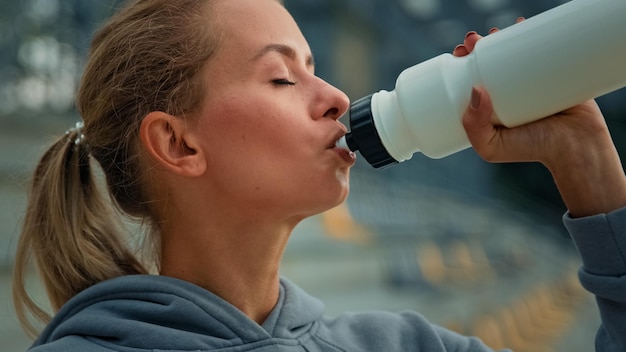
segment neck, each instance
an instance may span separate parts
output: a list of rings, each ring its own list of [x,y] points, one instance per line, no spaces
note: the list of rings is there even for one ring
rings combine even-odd
[[[289,236],[298,221],[269,222],[261,217],[241,219],[241,215],[229,216],[224,214],[209,216],[205,210],[195,217],[189,215],[172,217],[186,221],[166,222],[161,225],[162,247],[161,274],[182,279],[200,286],[223,298],[259,324],[263,323],[276,304],[279,296],[279,266]]]

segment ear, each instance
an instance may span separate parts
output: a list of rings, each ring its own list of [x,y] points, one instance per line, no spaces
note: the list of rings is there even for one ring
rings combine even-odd
[[[140,128],[140,139],[147,153],[158,166],[179,175],[194,177],[202,175],[206,171],[207,163],[201,148],[195,142],[194,134],[189,130],[185,121],[181,119],[163,112],[156,111],[148,114],[142,121]]]

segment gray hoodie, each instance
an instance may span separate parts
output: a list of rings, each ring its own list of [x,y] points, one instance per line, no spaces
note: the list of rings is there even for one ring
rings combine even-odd
[[[413,312],[399,313],[377,312],[341,315],[336,318],[324,318],[324,306],[320,301],[310,296],[286,279],[282,279],[279,302],[263,325],[255,323],[232,305],[215,295],[191,283],[168,277],[144,275],[120,277],[94,285],[77,295],[61,309],[30,349],[35,352],[52,351],[66,352],[157,351],[284,352],[288,351],[313,352],[348,351],[379,352],[412,351],[435,352],[441,351],[470,352],[492,351],[475,338],[462,336],[430,323],[420,315]],[[564,220],[583,258],[583,267],[580,272],[580,278],[585,288],[597,295],[603,322],[596,341],[597,351],[625,352],[626,346],[626,207],[610,214],[574,220],[565,215]]]

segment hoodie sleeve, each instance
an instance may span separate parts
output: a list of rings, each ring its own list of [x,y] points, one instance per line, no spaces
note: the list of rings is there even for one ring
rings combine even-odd
[[[567,212],[564,216],[564,224],[572,237],[582,259],[583,265],[579,272],[579,279],[584,288],[595,295],[601,317],[602,323],[596,336],[596,352],[621,352],[626,351],[626,208],[622,208],[609,213],[574,219]]]

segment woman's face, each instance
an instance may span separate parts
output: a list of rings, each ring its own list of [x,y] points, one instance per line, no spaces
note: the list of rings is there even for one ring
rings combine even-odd
[[[204,78],[208,91],[196,129],[203,134],[203,151],[209,158],[208,182],[224,196],[241,202],[242,206],[257,210],[285,212],[290,216],[308,216],[331,208],[346,199],[349,188],[349,169],[354,163],[354,154],[335,147],[335,143],[345,132],[345,127],[336,120],[347,111],[349,101],[346,95],[314,75],[314,63],[308,44],[290,14],[275,0],[225,0],[215,3],[221,31],[220,49],[207,66]]]

